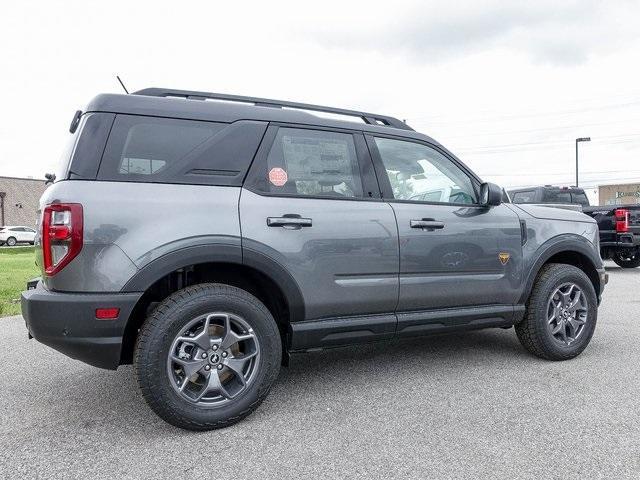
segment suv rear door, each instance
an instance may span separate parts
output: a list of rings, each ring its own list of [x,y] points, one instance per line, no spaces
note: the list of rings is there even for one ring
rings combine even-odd
[[[286,269],[298,285],[304,301],[305,317],[292,320],[322,320],[339,319],[339,325],[345,325],[344,338],[350,342],[393,336],[396,321],[393,313],[398,299],[398,238],[394,214],[390,205],[382,201],[363,135],[355,131],[281,125],[271,125],[268,130],[255,158],[241,194],[240,213],[244,257],[264,255],[276,261]],[[341,343],[340,336],[333,334],[322,341],[335,344]],[[348,331],[351,323],[356,331]],[[297,344],[293,348],[309,346]],[[361,316],[357,319],[344,317]]]
[[[396,215],[400,242],[400,291],[398,309],[398,335],[411,334],[445,326],[447,322],[465,322],[458,312],[450,314],[450,318],[444,321],[437,311],[463,307],[482,307],[472,311],[472,315],[486,316],[490,321],[501,315],[509,316],[519,296],[522,252],[519,217],[505,204],[489,208],[478,204],[479,181],[442,148],[423,141],[389,136],[375,136],[366,135],[384,197],[390,202]],[[438,189],[450,192],[448,199],[434,201],[414,200],[422,193]]]

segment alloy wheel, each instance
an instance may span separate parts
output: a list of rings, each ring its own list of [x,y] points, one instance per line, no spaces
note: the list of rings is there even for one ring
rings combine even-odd
[[[260,358],[259,342],[251,326],[241,317],[232,313],[218,312],[200,316],[189,322],[174,339],[168,354],[167,367],[170,381],[175,391],[186,400],[208,407],[217,407],[225,404],[236,398],[246,390],[255,377]]]
[[[587,299],[583,291],[575,283],[565,283],[555,289],[550,298],[548,303],[547,316],[547,326],[554,340],[559,343],[565,346],[569,346],[579,338],[585,330],[585,326],[588,319],[588,306]]]

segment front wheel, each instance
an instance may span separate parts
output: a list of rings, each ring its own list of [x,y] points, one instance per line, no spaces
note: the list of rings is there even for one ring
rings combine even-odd
[[[583,271],[576,267],[564,264],[548,264],[543,267],[538,275],[527,303],[525,317],[521,322],[515,325],[515,330],[519,340],[528,351],[541,358],[552,360],[564,360],[576,357],[586,348],[590,341],[596,326],[597,318],[597,299],[594,287],[589,278]]]
[[[7,246],[13,247],[14,246],[18,243],[17,242],[16,238],[12,237],[9,237],[6,242]]]
[[[623,268],[635,268],[640,266],[640,249],[635,249],[637,250],[626,252],[617,252],[612,256],[612,260],[619,266]]]
[[[191,430],[207,430],[229,426],[243,419],[256,409],[267,395],[279,372],[282,345],[278,327],[270,312],[257,298],[242,289],[220,284],[202,284],[185,288],[173,294],[158,306],[144,324],[138,336],[134,360],[135,372],[143,397],[156,414],[172,425]]]

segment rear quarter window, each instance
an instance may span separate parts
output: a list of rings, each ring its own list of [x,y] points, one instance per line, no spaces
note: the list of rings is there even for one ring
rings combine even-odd
[[[262,122],[244,121],[231,124],[191,120],[160,118],[131,115],[117,115],[107,143],[98,174],[100,180],[135,182],[201,184],[214,185],[240,185],[267,125]]]

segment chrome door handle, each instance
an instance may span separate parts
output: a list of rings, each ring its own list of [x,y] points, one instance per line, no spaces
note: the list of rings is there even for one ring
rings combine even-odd
[[[417,228],[429,230],[442,229],[446,226],[443,222],[436,221],[433,219],[424,218],[426,219],[418,219],[410,220],[410,228]]]

